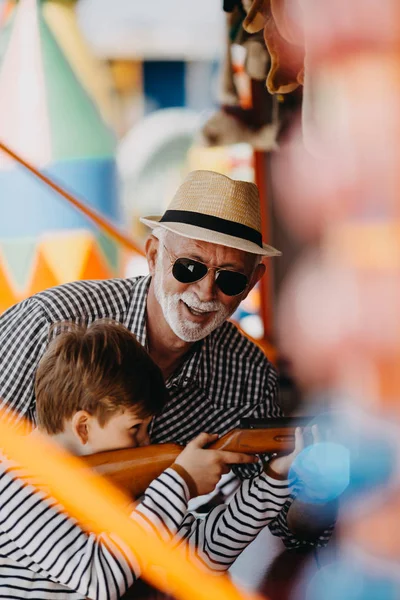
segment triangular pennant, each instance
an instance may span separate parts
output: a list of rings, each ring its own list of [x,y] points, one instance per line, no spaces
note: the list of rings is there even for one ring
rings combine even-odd
[[[77,231],[75,232],[59,232],[56,234],[48,235],[40,240],[39,247],[47,263],[56,277],[59,284],[77,280],[81,278],[82,269],[85,264],[94,239],[91,233],[83,231]]]
[[[13,25],[0,73],[0,128],[2,141],[8,144],[16,151],[22,153],[24,157],[38,165],[47,164],[51,158],[50,135],[47,104],[46,100],[44,75],[42,62],[38,12],[36,0],[25,0],[18,5],[13,16]],[[15,164],[1,152],[0,159],[0,168],[9,168]]]
[[[111,271],[102,257],[99,251],[93,242],[91,246],[81,273],[80,279],[84,280],[89,279],[107,279],[113,276]]]
[[[56,286],[59,283],[56,277],[45,258],[40,250],[38,250],[31,280],[26,291],[25,296],[30,296],[48,288]]]
[[[1,240],[0,245],[2,255],[10,277],[14,285],[21,293],[25,290],[31,275],[37,247],[37,238]]]
[[[8,276],[0,257],[0,314],[16,303],[19,299],[16,292],[13,289],[8,277]]]
[[[70,159],[113,156],[115,149],[115,137],[102,119],[99,111],[92,100],[82,86],[73,71],[69,63],[44,20],[43,15],[39,15],[42,56],[50,124],[53,161]]]

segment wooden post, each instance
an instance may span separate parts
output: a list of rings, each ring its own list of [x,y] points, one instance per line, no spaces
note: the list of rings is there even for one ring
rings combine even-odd
[[[263,242],[270,243],[271,229],[271,222],[268,198],[268,153],[263,151],[254,151],[253,157],[255,176],[255,182],[258,187],[260,195]],[[267,271],[260,283],[261,303],[260,311],[264,329],[263,338],[270,341],[273,331],[273,260],[267,261]],[[260,125],[272,119],[272,113],[273,99],[266,89],[264,82],[256,81],[252,80],[251,90],[252,96],[252,107],[256,116],[255,118]]]
[[[268,153],[261,151],[254,151],[254,159],[255,182],[259,190],[260,196],[262,227],[263,242],[270,243],[270,218],[268,202],[268,179],[267,175],[268,165]],[[272,260],[267,261],[267,270],[260,282],[260,288],[261,304],[260,309],[264,332],[262,338],[270,340],[272,335],[273,327],[273,309],[272,305],[273,291],[273,283]]]

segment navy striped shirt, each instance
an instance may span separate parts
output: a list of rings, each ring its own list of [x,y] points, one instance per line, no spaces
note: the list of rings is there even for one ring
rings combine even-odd
[[[95,534],[82,529],[76,520],[68,516],[62,506],[35,485],[35,481],[16,465],[0,455],[0,598],[43,600],[58,598],[108,600],[120,598],[141,574],[135,554],[116,536],[110,533]],[[174,469],[168,469],[149,486],[141,502],[130,516],[150,534],[154,534],[174,546],[184,546],[192,561],[200,567],[219,573],[226,571],[240,553],[276,515],[290,495],[289,481],[277,481],[264,474],[244,482],[228,506],[218,506],[203,520],[198,520],[186,510],[190,492],[184,480]]]

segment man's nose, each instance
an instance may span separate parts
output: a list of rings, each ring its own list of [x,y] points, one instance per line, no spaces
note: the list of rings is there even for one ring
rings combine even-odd
[[[211,301],[215,299],[217,291],[216,281],[215,280],[215,269],[210,269],[205,277],[197,283],[198,295],[199,299],[204,302]]]

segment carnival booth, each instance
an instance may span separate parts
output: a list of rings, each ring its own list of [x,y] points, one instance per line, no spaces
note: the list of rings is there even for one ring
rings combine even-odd
[[[0,323],[2,375],[0,426],[1,449],[39,481],[76,521],[95,535],[113,531],[121,542],[120,552],[132,556],[134,579],[115,584],[117,567],[104,577],[120,598],[138,574],[148,583],[132,587],[124,597],[157,598],[155,587],[177,599],[394,600],[400,597],[398,570],[400,494],[398,476],[399,438],[399,297],[400,13],[397,1],[239,0],[141,3],[101,0],[9,0],[0,4]],[[11,344],[18,322],[11,307],[41,291],[71,282],[112,280],[122,287],[132,278],[149,274],[144,248],[147,230],[138,220],[146,215],[163,215],[176,190],[192,171],[213,171],[259,188],[261,226],[235,228],[234,236],[255,234],[266,273],[231,315],[230,344],[193,342],[185,372],[163,371],[175,413],[169,417],[183,429],[197,411],[204,416],[212,404],[211,427],[241,415],[241,425],[208,442],[209,449],[268,455],[255,477],[267,477],[290,490],[269,525],[236,561],[238,538],[255,537],[260,498],[253,494],[254,477],[246,481],[222,520],[217,517],[239,479],[228,475],[212,494],[189,506],[201,519],[190,523],[198,539],[213,540],[198,551],[179,543],[171,546],[168,532],[155,537],[128,515],[125,507],[178,458],[189,439],[171,438],[159,411],[150,432],[157,445],[96,453],[82,461],[36,437],[26,437],[36,410],[34,390],[21,420],[23,434],[9,426],[20,405],[9,396],[24,397],[20,387],[45,340],[15,342],[31,366],[11,369],[17,352]],[[229,267],[216,267],[180,256],[170,259],[186,272],[174,278],[181,283],[199,282],[212,271],[246,283],[225,293],[230,299],[243,293],[251,278]],[[202,380],[205,402],[188,411],[178,404]],[[146,337],[146,307],[137,300],[132,323],[142,317],[143,325],[135,334],[154,359]],[[84,284],[79,319],[91,321],[108,316],[100,308],[94,317]],[[264,374],[260,362],[269,366],[263,399],[245,397],[249,389],[257,396]],[[293,461],[282,476],[273,469],[290,452]],[[222,551],[212,537],[219,526],[226,537]],[[238,526],[230,524],[236,508],[244,519]],[[195,321],[202,312],[186,305]],[[279,406],[295,420],[281,419]],[[51,309],[64,315],[57,298]],[[232,567],[225,576],[222,555]],[[90,585],[86,597],[98,598]],[[119,309],[128,293],[121,291]],[[181,504],[187,509],[189,490]],[[211,371],[221,379],[206,379]],[[158,483],[153,494],[163,496]],[[307,431],[302,438],[296,425]]]

